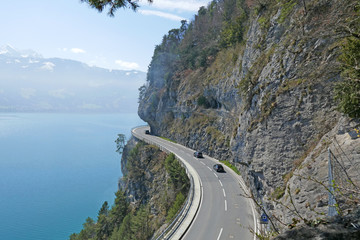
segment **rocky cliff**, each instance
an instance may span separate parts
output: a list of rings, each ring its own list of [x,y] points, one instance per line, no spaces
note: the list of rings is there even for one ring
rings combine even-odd
[[[149,219],[151,219],[150,227],[152,235],[155,231],[162,231],[170,222],[181,206],[187,194],[189,186],[189,182],[185,171],[175,158],[162,151],[156,146],[147,144],[133,137],[126,144],[122,155],[121,166],[122,172],[124,176],[119,183],[119,189],[122,189],[133,209],[138,209],[147,206],[149,209]],[[183,196],[183,200],[179,201],[179,196]]]
[[[294,218],[307,221],[327,214],[328,178],[328,147],[338,161],[336,183],[350,181],[354,183],[349,191],[358,197],[359,191],[353,186],[359,186],[360,138],[351,138],[348,132],[359,126],[359,119],[350,118],[337,111],[333,90],[335,85],[342,81],[341,66],[338,59],[343,41],[348,35],[347,27],[355,15],[357,1],[329,0],[303,1],[263,0],[225,0],[211,2],[207,8],[201,8],[193,21],[169,32],[155,51],[148,73],[147,84],[140,89],[139,116],[149,124],[153,133],[167,137],[194,149],[198,149],[216,158],[232,162],[242,173],[257,200],[270,215],[276,219],[276,228],[294,223]],[[340,210],[352,210],[359,202],[351,200],[348,193],[347,198],[340,200]],[[344,186],[338,195],[342,195],[345,188]]]

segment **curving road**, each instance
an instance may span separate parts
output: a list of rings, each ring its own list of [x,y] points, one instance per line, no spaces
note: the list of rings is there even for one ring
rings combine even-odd
[[[145,134],[145,130],[150,129],[147,127],[140,127],[133,130],[137,135],[141,135],[141,138],[146,139],[163,147],[177,155],[191,165],[197,173],[201,187],[201,198],[199,207],[192,222],[181,239],[192,240],[223,240],[227,239],[246,240],[255,239],[255,236],[250,232],[249,228],[256,230],[256,221],[254,208],[249,199],[242,197],[244,193],[242,179],[228,167],[224,166],[226,172],[222,173],[215,172],[212,167],[218,161],[205,155],[204,158],[197,158],[193,157],[194,150],[190,149],[178,144],[173,143],[152,135]]]

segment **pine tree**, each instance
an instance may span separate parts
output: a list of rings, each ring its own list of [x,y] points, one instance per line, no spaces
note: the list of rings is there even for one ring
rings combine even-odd
[[[116,10],[120,8],[130,8],[135,11],[139,6],[137,2],[139,1],[135,0],[120,0],[122,1],[116,0],[105,0],[107,1],[101,0],[81,0],[81,2],[85,2],[91,6],[91,7],[96,9],[100,12],[101,12],[107,7],[109,7],[109,13],[108,11],[109,16],[113,17]],[[151,3],[154,1],[152,0],[148,0],[149,3]]]

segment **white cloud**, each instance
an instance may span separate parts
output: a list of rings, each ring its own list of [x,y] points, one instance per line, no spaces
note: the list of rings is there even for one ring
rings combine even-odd
[[[165,18],[171,20],[178,21],[185,20],[185,18],[172,14],[159,11],[147,10],[139,10],[139,14],[140,13],[144,15],[151,15],[160,17]]]
[[[3,94],[4,92],[4,90],[2,89],[0,89],[0,94]]]
[[[34,63],[38,63],[40,61],[36,60],[29,59],[29,63],[31,64]]]
[[[28,99],[29,99],[34,96],[36,95],[36,89],[30,88],[21,88],[20,90],[20,94],[23,98]]]
[[[41,69],[46,70],[53,71],[53,70],[55,66],[55,64],[51,62],[46,62],[42,64],[44,65],[40,67]]]
[[[191,12],[198,11],[198,9],[202,6],[207,6],[207,4],[211,1],[207,0],[178,0],[180,1],[174,0],[157,0],[152,3],[151,6],[155,8],[162,9],[172,10],[183,11],[187,11]]]
[[[139,69],[140,67],[137,63],[133,62],[128,62],[120,60],[117,60],[114,62],[124,70],[128,70]]]
[[[86,51],[82,49],[78,48],[72,48],[71,51],[72,52],[77,54],[82,53],[86,53]]]

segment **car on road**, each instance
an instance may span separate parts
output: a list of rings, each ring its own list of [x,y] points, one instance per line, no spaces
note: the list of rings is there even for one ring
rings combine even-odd
[[[149,130],[145,130],[145,134],[150,134],[150,131]]]
[[[217,172],[224,172],[224,169],[222,165],[220,164],[215,164],[213,167],[213,169]]]
[[[199,158],[203,158],[202,152],[197,151],[196,152],[195,151],[193,155],[195,156],[193,157]]]

